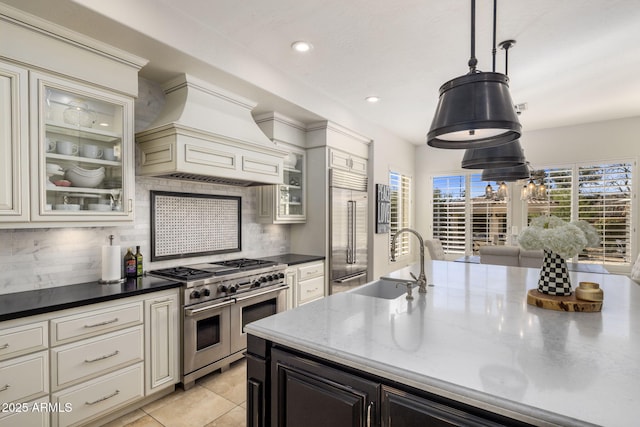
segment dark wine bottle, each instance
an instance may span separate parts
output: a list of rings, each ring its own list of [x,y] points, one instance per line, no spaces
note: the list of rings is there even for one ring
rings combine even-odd
[[[143,256],[140,251],[140,246],[136,246],[135,261],[136,259],[136,275],[139,277],[143,276]]]
[[[132,248],[128,248],[127,252],[124,257],[124,272],[126,278],[135,278],[137,274],[136,265],[136,258],[132,251]]]

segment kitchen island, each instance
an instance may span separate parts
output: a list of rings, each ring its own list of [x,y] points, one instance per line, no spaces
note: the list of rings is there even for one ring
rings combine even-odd
[[[250,335],[248,374],[249,385],[248,426],[263,420],[265,425],[274,425],[287,409],[282,399],[305,395],[308,386],[339,371],[381,386],[367,390],[368,385],[362,385],[362,405],[354,404],[354,424],[373,418],[372,425],[388,425],[389,417],[397,413],[398,394],[410,397],[402,402],[417,402],[413,409],[423,402],[410,396],[429,397],[439,408],[452,407],[455,415],[490,419],[494,424],[470,421],[461,425],[515,425],[519,422],[535,425],[586,426],[590,425],[627,426],[637,424],[636,409],[640,402],[640,286],[623,275],[570,272],[574,288],[581,281],[598,282],[605,293],[602,312],[591,313],[551,311],[526,304],[526,292],[537,286],[538,269],[427,260],[428,293],[424,295],[414,290],[414,300],[409,301],[402,295],[396,298],[381,298],[353,292],[337,294],[298,308],[246,325],[246,330]],[[301,372],[316,372],[304,387],[292,388],[288,395],[284,383],[300,383]],[[418,266],[414,265],[390,274],[401,280],[418,273]],[[282,351],[291,354],[290,358],[278,356]],[[333,376],[328,383],[340,383]],[[352,381],[347,389],[355,390]]]

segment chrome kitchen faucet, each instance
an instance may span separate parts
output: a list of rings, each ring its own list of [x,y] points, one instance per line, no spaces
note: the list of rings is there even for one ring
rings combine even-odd
[[[425,250],[424,241],[421,235],[416,231],[410,228],[402,228],[392,237],[391,246],[391,261],[394,262],[396,261],[395,251],[396,247],[396,241],[398,236],[404,232],[408,232],[414,234],[418,238],[420,246],[420,272],[417,280],[414,275],[411,274],[414,279],[416,279],[416,282],[419,286],[419,293],[427,293],[426,287],[427,281],[424,268],[424,264],[425,260],[424,255]]]

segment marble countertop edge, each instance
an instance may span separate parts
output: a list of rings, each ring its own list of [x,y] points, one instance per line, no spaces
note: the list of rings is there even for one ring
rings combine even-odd
[[[272,341],[287,347],[307,353],[314,356],[403,384],[456,401],[539,426],[574,427],[592,427],[596,425],[556,414],[496,396],[470,389],[448,382],[402,370],[396,366],[369,360],[365,364],[358,358],[349,353],[329,349],[318,345],[311,341],[304,340],[281,333],[275,336],[267,329],[262,328],[256,324],[249,324],[244,328],[247,332],[257,337]]]

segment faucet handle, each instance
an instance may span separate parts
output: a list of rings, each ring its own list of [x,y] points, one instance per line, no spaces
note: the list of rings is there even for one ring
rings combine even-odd
[[[409,272],[409,273],[413,279],[417,282],[418,282],[418,278],[411,272]]]
[[[396,283],[396,288],[401,285],[403,285],[407,287],[407,294],[406,299],[409,300],[413,300],[414,298],[412,295],[412,288],[413,282],[398,282],[400,283]]]

